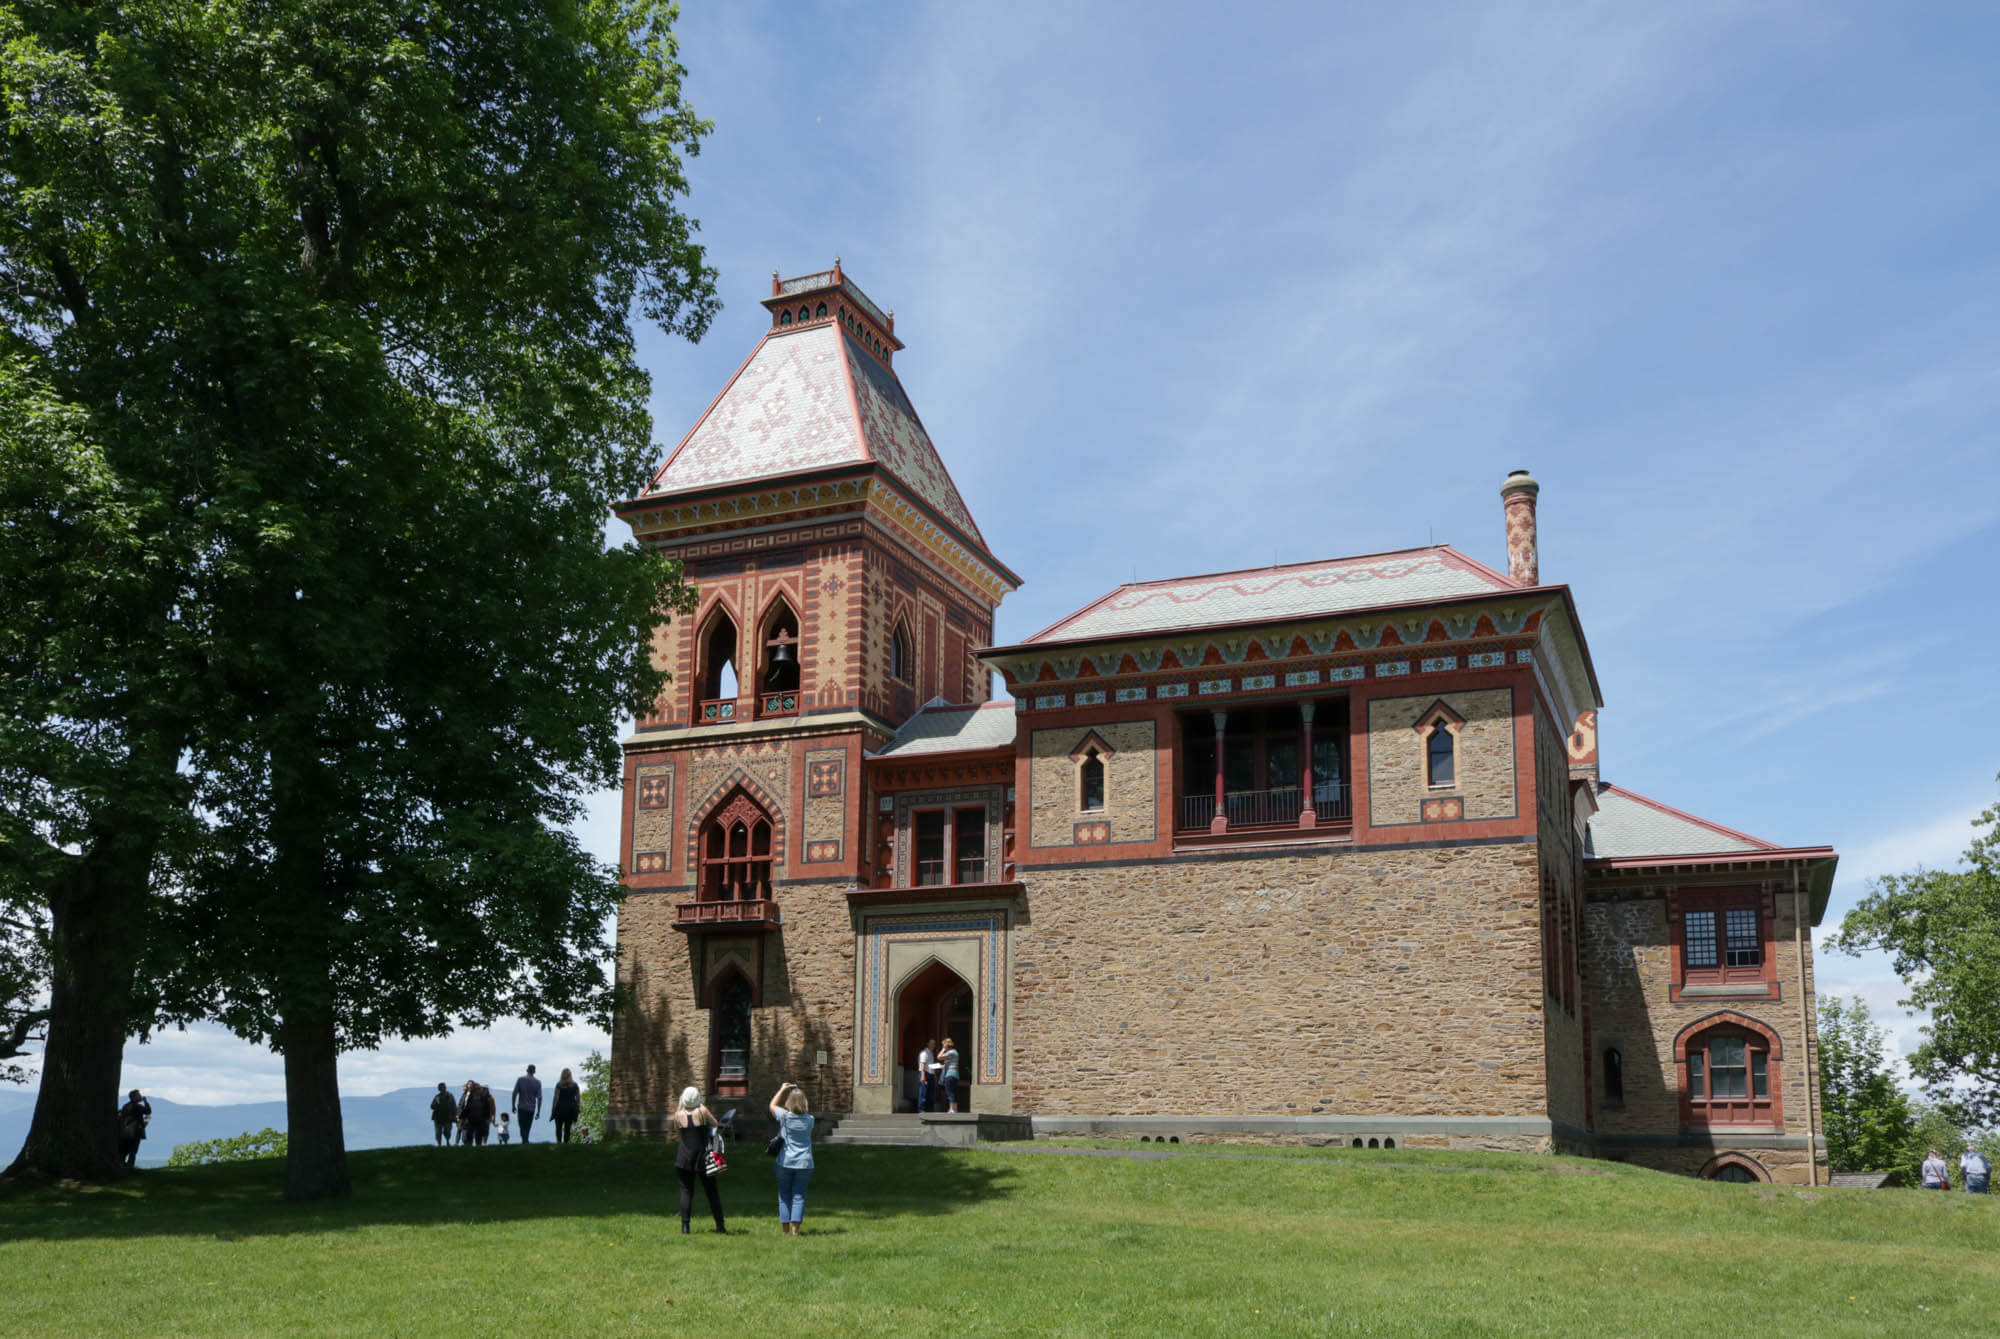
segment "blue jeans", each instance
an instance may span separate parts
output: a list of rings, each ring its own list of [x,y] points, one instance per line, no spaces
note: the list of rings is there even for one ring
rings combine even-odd
[[[1987,1194],[1989,1187],[1989,1176],[1967,1174],[1965,1178],[1965,1189],[1967,1193]]]
[[[806,1189],[813,1173],[812,1167],[798,1168],[788,1168],[780,1166],[777,1170],[780,1224],[802,1222],[805,1202]]]
[[[955,1108],[957,1104],[957,1094],[958,1074],[947,1071],[942,1080],[947,1106]]]

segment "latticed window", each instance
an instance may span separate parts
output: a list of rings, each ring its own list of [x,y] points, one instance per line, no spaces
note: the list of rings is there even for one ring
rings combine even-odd
[[[1752,892],[1682,894],[1682,959],[1684,984],[1756,984],[1765,980],[1766,926],[1758,895]]]
[[[705,825],[701,841],[701,901],[769,900],[772,896],[772,824],[764,811],[745,795],[740,795]]]

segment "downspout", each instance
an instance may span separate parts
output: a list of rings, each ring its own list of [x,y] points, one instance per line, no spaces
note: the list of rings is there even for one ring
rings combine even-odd
[[[1807,985],[1803,940],[1804,910],[1803,894],[1798,867],[1793,867],[1795,935],[1795,948],[1799,981],[1799,1008],[1801,1019],[1801,1038],[1808,1122],[1808,1158],[1809,1184],[1817,1188],[1817,1158],[1819,1135],[1816,1113],[1816,1073],[1810,1016],[1811,992]]]

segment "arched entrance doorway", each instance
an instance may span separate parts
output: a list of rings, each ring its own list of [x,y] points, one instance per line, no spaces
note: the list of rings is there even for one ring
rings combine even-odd
[[[973,1072],[972,1057],[976,1052],[974,988],[952,969],[934,959],[907,980],[897,995],[896,1021],[899,1109],[914,1110],[917,1090],[916,1062],[926,1040],[951,1038],[960,1054],[958,1104],[960,1112],[972,1111],[970,1078]],[[944,1110],[941,1093],[937,1096],[935,1110]]]

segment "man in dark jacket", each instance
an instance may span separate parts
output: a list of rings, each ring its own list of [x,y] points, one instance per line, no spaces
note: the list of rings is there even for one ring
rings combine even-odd
[[[146,1135],[147,1127],[152,1113],[150,1105],[138,1089],[130,1090],[128,1102],[121,1107],[118,1114],[119,1124],[119,1149],[123,1165],[128,1169],[135,1169],[137,1152]]]
[[[444,1082],[440,1082],[436,1093],[431,1100],[431,1113],[434,1125],[435,1142],[439,1146],[450,1146],[457,1115],[457,1104]]]

